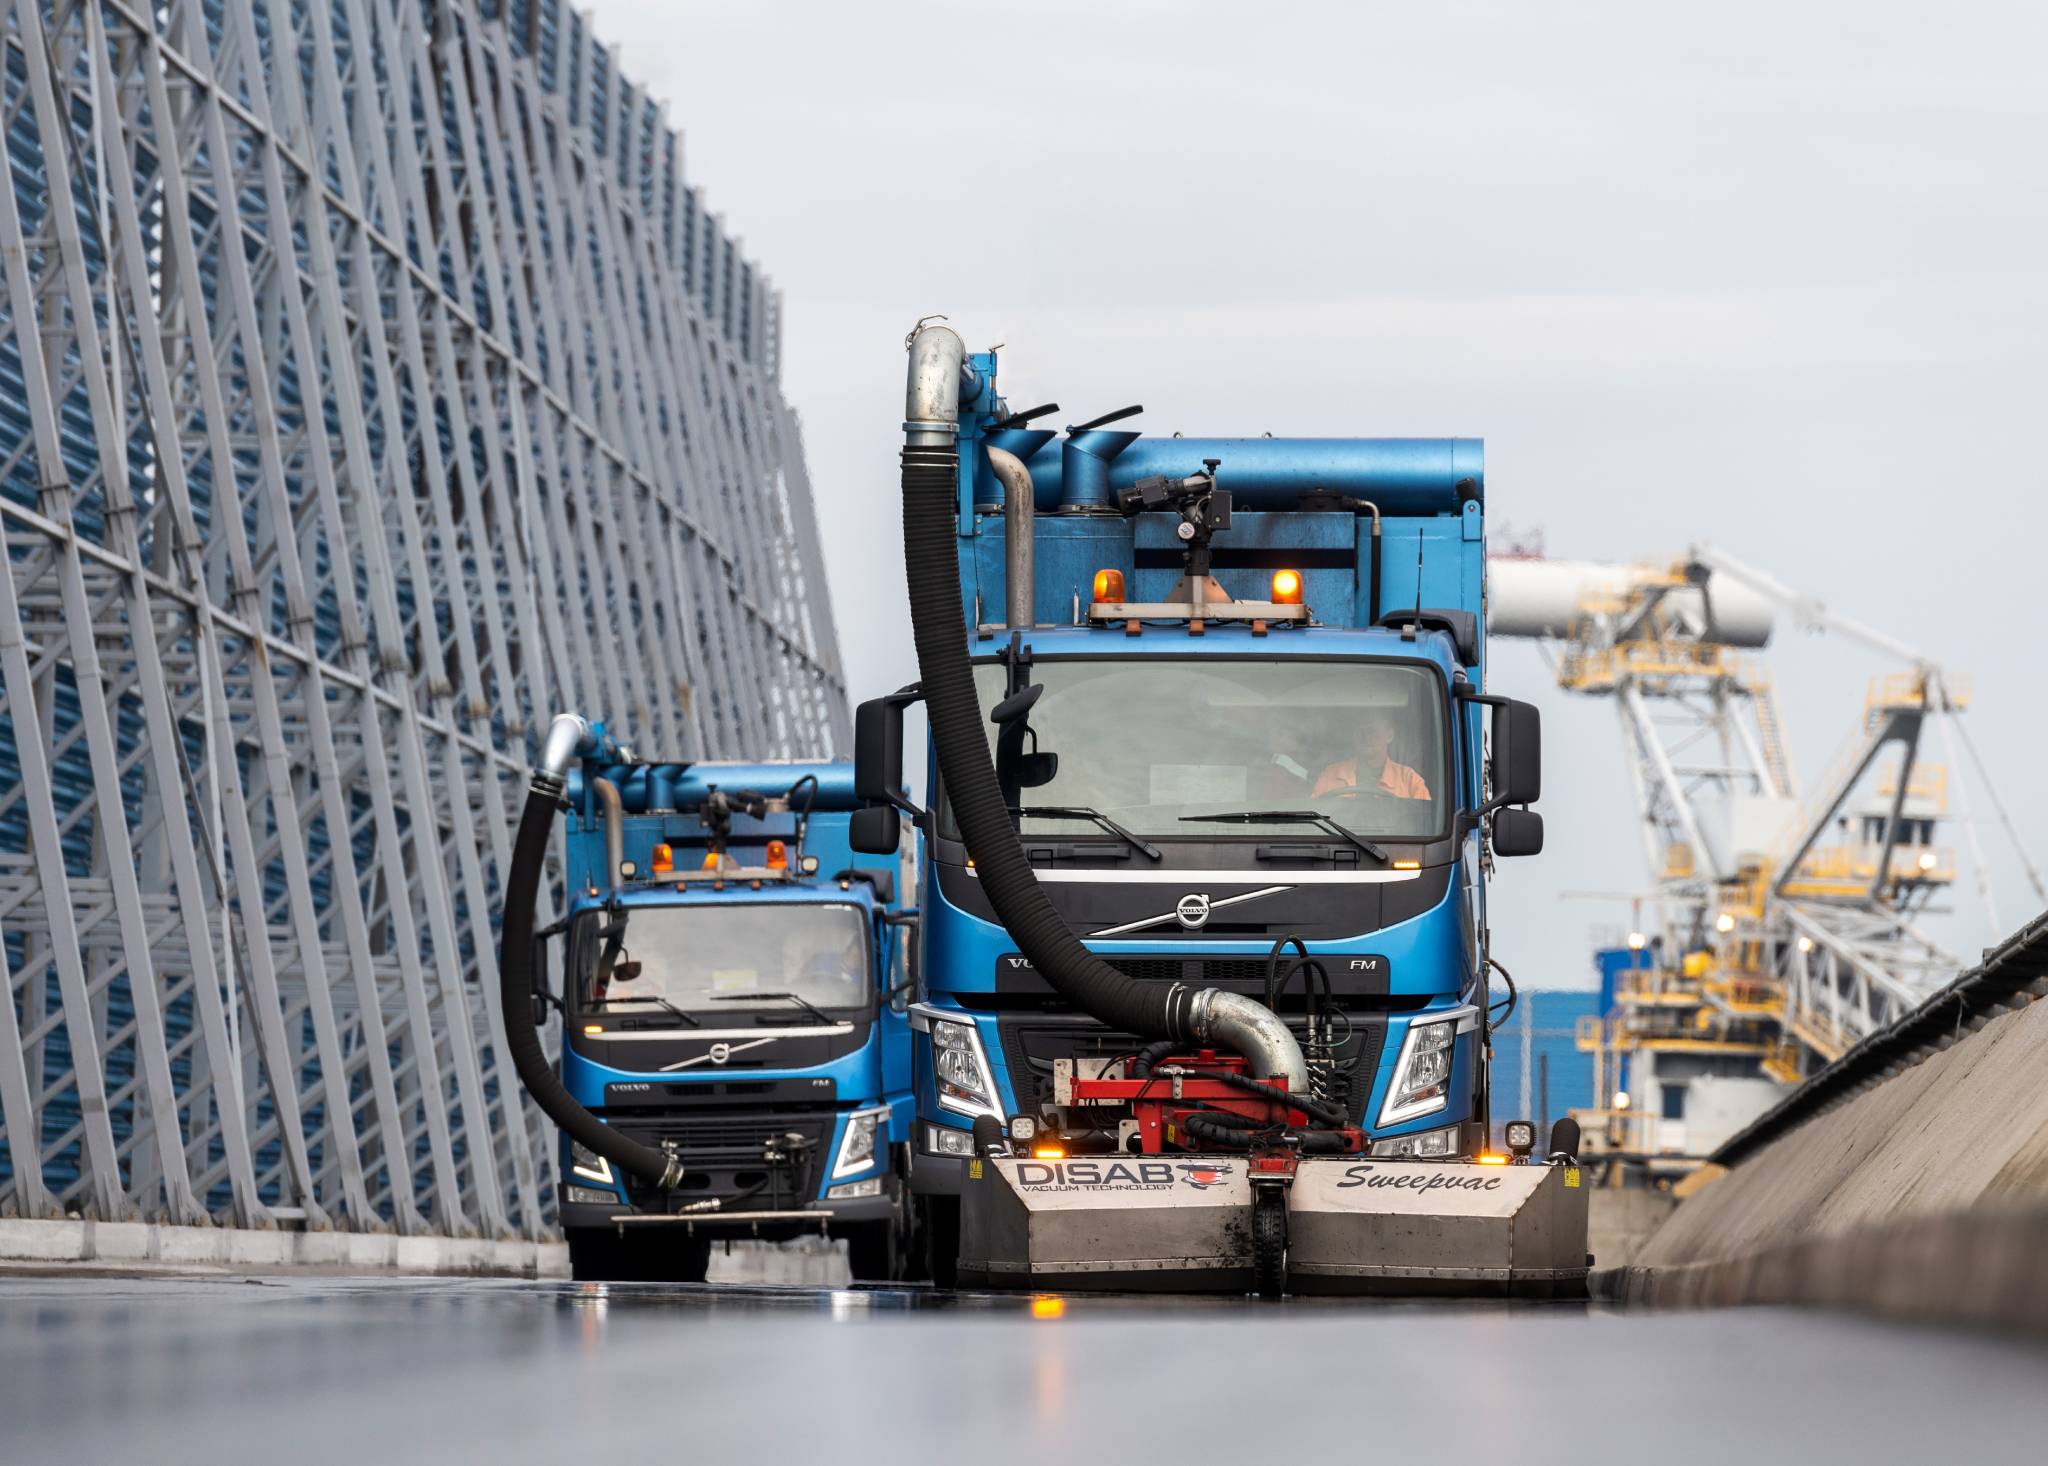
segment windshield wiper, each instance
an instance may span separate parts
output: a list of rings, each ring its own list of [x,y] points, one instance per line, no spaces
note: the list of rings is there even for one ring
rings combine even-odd
[[[1087,820],[1116,836],[1155,862],[1163,860],[1161,851],[1143,838],[1091,807],[1079,806],[1057,807],[1011,807],[1010,812],[1020,817],[1062,818]]]
[[[770,993],[747,993],[714,995],[712,1000],[724,1002],[761,1001],[783,1000],[799,1006],[820,1023],[831,1027],[836,1021],[814,1004],[794,992],[774,992]]]
[[[1311,810],[1274,810],[1212,814],[1180,817],[1183,822],[1251,823],[1313,823],[1342,838],[1383,863],[1391,863],[1391,856],[1385,848],[1353,831],[1327,815]]]
[[[630,1003],[655,1004],[694,1029],[702,1026],[701,1021],[665,998],[651,995],[628,995],[597,1000],[590,1006],[601,1008]]]

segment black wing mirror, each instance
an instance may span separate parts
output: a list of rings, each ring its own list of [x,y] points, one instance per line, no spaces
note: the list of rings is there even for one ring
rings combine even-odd
[[[1057,752],[1038,750],[1036,732],[1029,727],[1028,714],[1044,691],[1042,684],[1032,684],[1021,689],[1002,700],[990,713],[990,721],[999,727],[994,762],[1007,805],[1016,805],[1015,791],[1043,786],[1053,781],[1059,768]],[[1024,751],[1027,737],[1030,741],[1030,752]]]
[[[1541,854],[1544,841],[1543,820],[1540,814],[1526,809],[1500,808],[1492,814],[1492,848],[1495,856],[1508,857]]]
[[[862,701],[855,710],[854,775],[856,797],[867,802],[890,804],[900,797],[903,729],[903,707],[886,697]]]
[[[848,843],[854,851],[865,854],[893,854],[898,850],[901,838],[901,815],[895,806],[888,804],[871,804],[852,813],[848,826]]]
[[[1541,793],[1541,751],[1540,712],[1532,704],[1506,699],[1495,708],[1492,733],[1492,806],[1525,805],[1538,801]]]
[[[889,806],[917,820],[925,813],[907,799],[902,789],[903,708],[922,697],[915,684],[884,697],[866,700],[856,707],[854,772],[855,794],[864,804]],[[882,853],[896,849],[896,836],[891,834],[886,845],[853,846],[864,853]],[[882,828],[879,823],[871,823],[872,838],[881,839]]]

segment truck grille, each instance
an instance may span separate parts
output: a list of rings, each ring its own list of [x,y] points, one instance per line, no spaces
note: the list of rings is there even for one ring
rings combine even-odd
[[[1136,981],[1181,981],[1198,987],[1237,983],[1263,983],[1267,972],[1267,959],[1263,957],[1207,957],[1183,959],[1169,956],[1139,957],[1104,956],[1108,965]]]
[[[760,1188],[743,1202],[743,1209],[759,1210],[801,1207],[813,1201],[835,1122],[831,1116],[781,1113],[731,1115],[652,1115],[636,1112],[615,1122],[622,1133],[654,1146],[673,1141],[682,1155],[686,1172],[681,1186],[665,1198],[639,1184],[629,1183],[628,1192],[636,1207],[655,1211],[712,1197],[733,1197]],[[773,1162],[764,1158],[769,1149],[788,1151],[791,1158]],[[783,1138],[794,1133],[803,1144],[791,1147]]]
[[[1266,955],[1182,955],[1175,953],[1097,953],[1107,965],[1133,980],[1146,983],[1182,982],[1192,987],[1217,986],[1254,996],[1261,996],[1269,967]],[[1360,952],[1356,954],[1320,954],[1336,992],[1349,1008],[1359,998],[1381,999],[1387,996],[1385,958]],[[997,992],[1050,992],[1019,952],[1000,954],[995,965]],[[1299,1002],[1304,983],[1298,975],[1287,987],[1292,1001]]]
[[[1109,1059],[1134,1053],[1144,1045],[1132,1036],[1108,1030],[1091,1020],[1008,1015],[997,1020],[1003,1061],[1020,1111],[1034,1113],[1053,1102],[1053,1063],[1059,1059],[1086,1058]],[[1352,1037],[1337,1050],[1327,1074],[1311,1055],[1312,1076],[1318,1088],[1345,1105],[1354,1124],[1361,1124],[1388,1027],[1385,1017],[1355,1016]],[[1289,1025],[1299,1038],[1305,1036],[1306,1023],[1290,1018]],[[1263,979],[1263,958],[1254,960]],[[1209,965],[1223,965],[1216,958]]]

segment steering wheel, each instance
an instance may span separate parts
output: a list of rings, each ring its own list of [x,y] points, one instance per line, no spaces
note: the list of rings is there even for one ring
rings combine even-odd
[[[1364,830],[1392,831],[1410,828],[1418,807],[1427,808],[1426,802],[1404,799],[1382,789],[1344,786],[1317,795],[1317,803],[1329,803],[1331,817]]]

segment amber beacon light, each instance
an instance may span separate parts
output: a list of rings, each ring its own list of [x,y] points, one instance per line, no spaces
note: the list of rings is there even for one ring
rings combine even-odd
[[[1274,572],[1271,583],[1271,600],[1277,604],[1301,604],[1303,587],[1300,573],[1292,569],[1281,569]]]
[[[1112,604],[1125,602],[1125,582],[1123,572],[1116,568],[1103,568],[1096,571],[1093,580],[1092,599],[1095,604]]]

